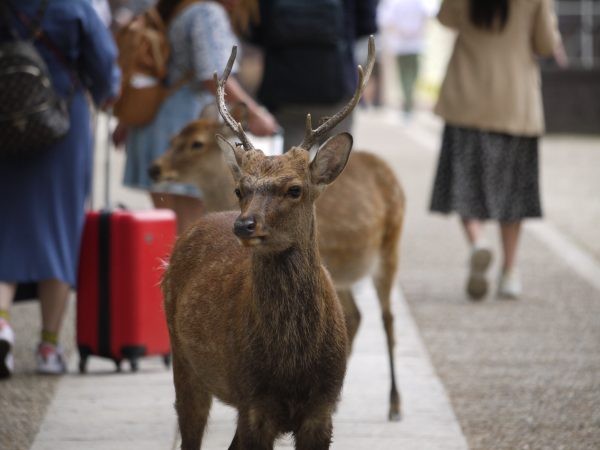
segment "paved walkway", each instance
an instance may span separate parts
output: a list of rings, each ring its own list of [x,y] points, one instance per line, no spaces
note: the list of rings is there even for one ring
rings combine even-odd
[[[533,449],[543,448],[600,449],[600,411],[597,407],[600,391],[598,342],[600,334],[597,318],[600,311],[600,244],[594,224],[600,220],[598,192],[598,178],[585,176],[599,168],[598,138],[549,138],[544,141],[542,164],[548,219],[527,226],[522,249],[528,293],[522,302],[511,304],[489,301],[477,306],[465,301],[463,291],[465,247],[456,223],[425,212],[439,137],[440,123],[428,114],[419,115],[411,126],[404,126],[394,112],[360,114],[356,134],[357,147],[376,150],[394,165],[408,193],[408,216],[402,244],[401,289],[395,291],[398,373],[404,404],[404,420],[400,423],[387,423],[388,370],[379,311],[369,282],[358,287],[357,297],[363,318],[348,371],[342,402],[335,418],[335,449],[467,449]],[[0,417],[9,417],[9,422],[0,422],[0,449],[42,449],[170,449],[177,443],[171,375],[159,359],[142,359],[139,374],[115,374],[113,363],[92,358],[87,376],[76,375],[77,357],[71,358],[71,374],[56,380],[31,376],[30,349],[37,338],[26,330],[36,330],[37,304],[17,305],[13,313],[18,335],[16,378],[0,385]],[[215,405],[206,436],[205,449],[225,449],[234,434],[235,412],[228,407]],[[112,180],[113,199],[135,208],[149,207],[145,195],[121,189],[118,176]],[[69,343],[73,338],[71,310],[62,341]],[[113,172],[121,172],[123,155],[115,155],[112,162]],[[564,153],[576,156],[568,164],[561,163]],[[101,205],[102,189],[97,188],[95,206]],[[97,168],[103,167],[103,155],[98,153]],[[279,447],[289,449],[289,441],[283,440]]]
[[[335,418],[334,449],[347,450],[401,448],[407,450],[429,449],[462,450],[468,448],[443,387],[436,375],[400,291],[395,292],[394,306],[396,317],[398,344],[397,353],[398,379],[403,398],[404,420],[400,423],[391,423],[386,420],[389,379],[385,342],[374,289],[370,283],[366,282],[357,287],[356,294],[364,319],[356,341],[355,348],[348,370],[342,400]],[[165,370],[160,359],[147,359],[140,361],[141,371],[136,374],[127,373],[115,374],[113,363],[94,358],[90,361],[89,374],[82,376],[73,374],[62,379],[31,450],[81,450],[109,450],[166,449],[173,448],[176,439],[175,416],[173,408],[174,394],[170,371]],[[213,407],[203,447],[209,450],[226,449],[235,433],[235,411],[217,402]],[[291,441],[283,438],[276,448],[291,448]],[[71,372],[76,373],[77,361],[75,357],[71,362]]]

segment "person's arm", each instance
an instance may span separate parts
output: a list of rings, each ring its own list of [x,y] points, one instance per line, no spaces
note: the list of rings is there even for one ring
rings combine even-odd
[[[248,109],[248,131],[257,136],[270,136],[274,134],[279,130],[279,126],[274,118],[266,109],[262,107],[246,92],[235,78],[229,78],[225,87],[225,92],[227,101],[232,104],[240,102],[245,104]],[[213,79],[203,81],[203,87],[216,95],[216,86]]]
[[[463,15],[466,13],[460,5],[465,2],[462,0],[443,0],[440,9],[438,13],[437,18],[441,24],[449,28],[452,28],[458,30],[461,26],[464,19]]]
[[[236,42],[228,17],[224,9],[219,4],[203,3],[203,12],[196,15],[191,31],[191,48],[192,65],[194,69],[194,78],[206,89],[215,94],[216,88],[213,78],[214,71],[220,76],[225,67],[233,46]],[[268,111],[261,107],[248,95],[235,78],[230,77],[226,85],[227,102],[244,102],[248,108],[248,127],[250,132],[258,136],[272,135],[278,131],[278,125],[275,119]]]
[[[540,0],[538,6],[534,19],[532,44],[534,53],[540,56],[553,56],[556,50],[562,48],[561,39],[557,23],[557,19],[552,6],[551,0]]]
[[[89,4],[85,2],[81,4],[85,9],[80,26],[82,31],[80,55],[80,66],[82,74],[87,82],[87,86],[96,104],[101,105],[117,97],[120,86],[120,71],[116,62],[117,50],[112,36],[99,17]]]

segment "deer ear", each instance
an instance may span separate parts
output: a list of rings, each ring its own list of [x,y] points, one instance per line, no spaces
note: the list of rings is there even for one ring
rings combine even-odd
[[[216,136],[217,142],[229,166],[235,181],[237,182],[241,177],[241,169],[240,167],[242,163],[244,150],[233,145],[225,138],[218,134]]]
[[[328,139],[319,149],[315,157],[310,165],[310,169],[311,179],[314,184],[321,185],[328,185],[338,177],[345,167],[349,157],[353,142],[352,136],[348,133],[341,133]]]

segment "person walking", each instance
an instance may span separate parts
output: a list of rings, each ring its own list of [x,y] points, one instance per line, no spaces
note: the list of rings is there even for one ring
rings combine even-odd
[[[356,39],[376,33],[376,0],[324,0],[305,2],[294,0],[260,0],[260,24],[253,28],[249,39],[264,51],[264,71],[257,97],[271,110],[284,131],[284,151],[300,144],[305,134],[306,114],[310,113],[315,127],[321,119],[332,116],[343,107],[355,92],[357,77],[354,50]],[[336,127],[337,132],[350,131],[352,126],[352,113]]]
[[[0,23],[0,39],[3,44],[14,39],[8,29],[13,29],[23,40],[32,36],[36,47],[48,67],[53,87],[60,96],[68,98],[70,126],[66,135],[29,158],[4,160],[0,165],[0,209],[2,216],[0,223],[0,378],[6,378],[12,374],[14,367],[12,353],[14,334],[10,325],[10,309],[18,283],[36,283],[41,306],[42,326],[40,341],[36,351],[37,372],[48,374],[60,374],[66,371],[65,361],[58,340],[71,288],[75,287],[81,236],[84,222],[84,206],[90,190],[92,167],[92,136],[88,94],[97,106],[116,96],[119,88],[119,72],[116,63],[116,49],[112,37],[88,0],[21,0],[9,2],[4,1],[6,21]],[[28,24],[36,23],[40,26],[33,29]]]
[[[378,5],[377,18],[378,24],[382,32],[384,49],[395,55],[403,94],[403,110],[405,119],[409,119],[414,109],[414,92],[419,73],[419,59],[424,50],[425,44],[425,33],[427,22],[436,12],[436,5],[430,0],[384,0]]]
[[[223,70],[237,40],[232,24],[239,24],[248,13],[239,0],[207,1],[191,2],[187,0],[159,0],[156,7],[164,23],[168,23],[168,38],[171,49],[171,55],[168,65],[168,84],[173,85],[191,74],[192,79],[165,99],[154,119],[147,125],[128,128],[126,142],[126,162],[124,180],[126,186],[148,190],[155,207],[173,209],[177,216],[179,234],[197,220],[204,212],[197,188],[193,186],[169,186],[167,191],[155,192],[148,170],[152,162],[169,148],[170,139],[188,123],[197,118],[206,105],[213,103],[216,88],[212,75]],[[260,136],[274,135],[278,128],[276,121],[268,111],[257,104],[244,90],[235,78],[229,77],[226,87],[228,101],[245,103],[248,110],[248,128],[251,133]],[[247,0],[244,5],[252,7]]]
[[[537,56],[552,56],[562,44],[551,0],[444,0],[438,15],[439,22],[457,31],[457,37],[435,110],[445,121],[441,147],[430,207],[431,211],[448,214],[453,211],[459,215],[471,248],[470,269],[466,291],[472,300],[482,299],[488,291],[487,271],[493,255],[482,239],[483,223],[488,220],[499,221],[503,255],[497,294],[499,298],[518,298],[523,291],[516,267],[516,256],[522,221],[527,218],[542,217],[539,189],[538,141],[545,128]]]

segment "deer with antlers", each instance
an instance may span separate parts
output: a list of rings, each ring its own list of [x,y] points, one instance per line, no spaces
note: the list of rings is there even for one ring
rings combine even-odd
[[[241,125],[234,122],[224,103],[224,86],[235,58],[235,47],[222,77],[216,79],[219,111],[242,143],[236,147],[221,137],[217,137],[235,180],[240,212],[208,214],[177,241],[162,284],[172,348],[176,406],[183,449],[196,449],[200,447],[213,395],[238,409],[237,429],[229,449],[273,448],[274,440],[282,433],[293,432],[297,449],[328,449],[332,438],[332,414],[340,394],[346,367],[346,333],[343,312],[328,274],[321,262],[318,246],[314,202],[325,188],[335,180],[345,167],[352,147],[352,137],[346,132],[325,141],[311,163],[307,151],[297,148],[283,155],[268,157],[252,146]],[[364,73],[359,65],[359,83],[355,95],[342,113],[349,114],[364,88]],[[373,68],[370,60],[366,74]]]
[[[353,151],[342,174],[316,201],[317,234],[319,253],[331,276],[344,311],[350,350],[361,320],[351,289],[352,285],[364,277],[371,276],[375,281],[387,342],[391,381],[388,416],[390,420],[399,420],[401,415],[400,397],[395,378],[394,351],[394,331],[390,295],[398,264],[398,248],[405,208],[404,192],[393,172],[383,160],[370,153]],[[223,151],[217,141],[216,134],[237,137],[239,126],[234,117],[241,111],[226,115],[227,123],[223,124],[210,115],[189,124],[173,139],[169,150],[155,162],[151,170],[156,181],[176,181],[196,184],[202,191],[206,210],[210,212],[232,210],[240,207],[234,191],[237,184],[232,177]],[[297,148],[307,150],[326,132],[331,130],[345,115],[343,111],[323,126],[312,131],[309,115],[307,121],[307,133],[303,143]],[[371,41],[370,54],[374,54]]]

